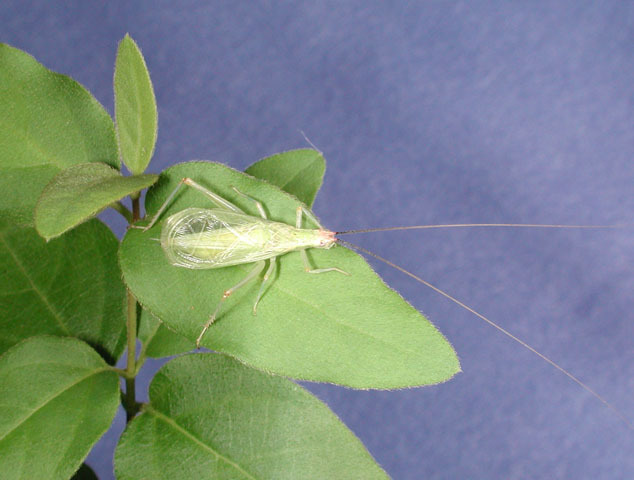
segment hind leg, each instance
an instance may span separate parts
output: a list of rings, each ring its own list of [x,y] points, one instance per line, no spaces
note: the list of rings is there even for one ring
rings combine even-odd
[[[274,257],[269,260],[270,264],[263,278],[262,283],[259,290],[255,301],[253,307],[253,314],[256,315],[257,307],[265,291],[265,289],[270,278],[273,276],[276,269],[276,257]]]
[[[203,328],[196,341],[196,347],[199,348],[204,335],[209,328],[214,322],[225,300],[237,290],[247,284],[261,273],[265,265],[265,261],[260,261],[255,264],[253,269],[238,283],[224,292],[215,310]]]

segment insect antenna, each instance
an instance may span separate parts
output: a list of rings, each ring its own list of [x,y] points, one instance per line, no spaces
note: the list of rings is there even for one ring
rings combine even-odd
[[[616,414],[626,425],[630,430],[634,431],[634,426],[626,416],[603,397],[567,370],[528,344],[488,318],[449,294],[404,268],[362,247],[337,238],[337,243],[354,250],[361,252],[378,260],[392,267],[433,290],[481,319],[496,329],[545,361],[583,388]],[[415,225],[414,227],[403,227],[379,229],[371,229],[358,231],[358,233],[364,233],[367,231],[374,231],[395,230],[417,228]],[[465,226],[529,226],[531,225],[487,224],[471,224]],[[596,226],[567,226],[571,228],[607,228]],[[357,233],[357,230],[348,232],[341,232],[338,234],[347,233]],[[433,228],[442,226],[428,226]]]
[[[611,225],[569,225],[547,224],[517,224],[495,223],[488,223],[476,224],[470,223],[468,224],[449,224],[427,225],[402,226],[394,227],[384,227],[343,231],[335,233],[338,235],[377,232],[386,231],[409,230],[448,228],[477,228],[486,227],[509,228],[536,228],[575,229],[599,229],[622,228],[632,225],[621,224]]]

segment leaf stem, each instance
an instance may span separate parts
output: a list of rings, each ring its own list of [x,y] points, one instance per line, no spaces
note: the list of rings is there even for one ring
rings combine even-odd
[[[133,215],[128,208],[119,201],[118,201],[109,205],[109,207],[113,209],[119,213],[125,218],[128,223],[133,223]]]
[[[130,422],[139,411],[139,405],[136,401],[135,394],[135,377],[137,373],[136,358],[137,320],[137,300],[129,289],[127,291],[127,362],[125,372],[126,391],[123,400],[124,407],[126,411],[126,421]],[[132,197],[132,213],[131,224],[140,219],[140,206],[139,195]]]

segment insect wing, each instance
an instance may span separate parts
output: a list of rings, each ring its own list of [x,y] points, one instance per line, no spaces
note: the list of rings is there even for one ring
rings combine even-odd
[[[253,262],[271,257],[273,253],[262,248],[267,242],[269,235],[269,225],[274,223],[255,217],[225,210],[214,209],[188,208],[169,217],[164,224],[161,235],[161,245],[172,265],[195,269],[208,269]]]

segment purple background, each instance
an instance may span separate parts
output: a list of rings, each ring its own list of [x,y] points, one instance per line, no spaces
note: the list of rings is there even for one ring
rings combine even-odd
[[[112,75],[117,43],[128,31],[142,48],[154,82],[159,109],[159,138],[150,172],[189,159],[217,160],[242,169],[261,157],[305,145],[300,129],[325,153],[329,168],[314,210],[332,230],[423,223],[482,222],[559,223],[634,223],[634,4],[627,2],[367,2],[205,2],[179,1],[39,2],[4,0],[0,20],[1,40],[27,51],[50,68],[78,79],[113,113]],[[354,391],[329,385],[308,385],[358,436],[393,478],[586,478],[599,479],[634,478],[634,434],[607,408],[552,367],[457,306],[383,265],[376,266],[381,275],[438,326],[458,351],[464,372],[444,385],[393,392]],[[605,231],[441,231],[386,233],[350,238],[408,268],[482,312],[579,376],[634,421],[633,228]],[[124,423],[121,416],[87,459],[102,479],[112,478],[111,455]],[[147,366],[140,384],[145,389],[156,365]],[[109,222],[121,233],[123,225],[114,215]]]

